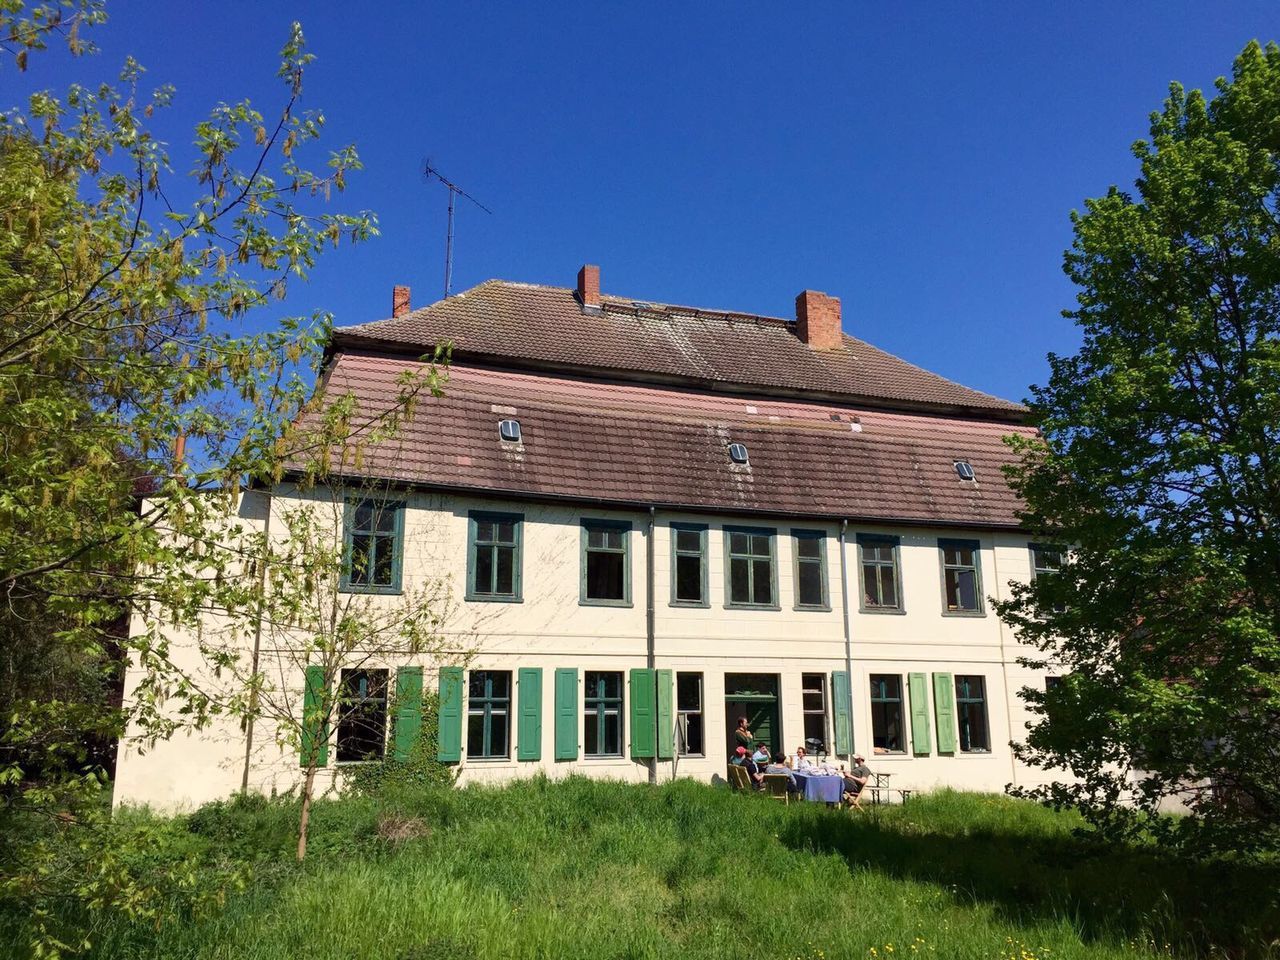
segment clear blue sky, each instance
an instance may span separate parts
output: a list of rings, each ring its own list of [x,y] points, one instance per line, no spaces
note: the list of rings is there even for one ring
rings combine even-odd
[[[295,315],[326,307],[344,324],[387,316],[393,283],[409,283],[417,306],[441,295],[445,192],[419,175],[424,155],[493,209],[492,217],[463,204],[457,222],[455,291],[491,277],[569,286],[581,262],[600,263],[604,291],[638,298],[791,316],[795,293],[809,286],[841,297],[846,331],[968,385],[1017,400],[1047,374],[1046,352],[1074,350],[1077,335],[1059,312],[1073,303],[1060,258],[1070,239],[1069,212],[1113,183],[1131,185],[1136,167],[1129,151],[1173,79],[1207,88],[1250,38],[1280,38],[1276,3],[936,3],[926,4],[610,3],[184,3],[119,0],[96,36],[102,54],[69,66],[64,58],[37,58],[22,81],[5,65],[5,106],[31,85],[61,87],[69,77],[104,78],[130,53],[148,67],[147,81],[177,86],[177,104],[166,123],[179,154],[192,124],[218,101],[251,97],[266,113],[280,102],[276,55],[291,19],[301,19],[316,61],[307,79],[304,105],[325,111],[331,145],[354,140],[367,167],[346,192],[346,204],[378,213],[382,237],[331,255],[282,307]]]

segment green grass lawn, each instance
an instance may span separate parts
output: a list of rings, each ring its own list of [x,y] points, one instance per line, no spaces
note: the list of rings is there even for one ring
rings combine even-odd
[[[315,813],[312,854],[301,870],[290,865],[293,808],[283,803],[217,807],[181,821],[182,828],[259,862],[254,883],[211,915],[158,929],[105,920],[92,930],[95,957],[200,958],[309,958],[592,958],[868,958],[961,957],[1042,960],[1149,955],[1278,957],[1280,871],[1267,867],[1167,861],[1149,850],[1095,848],[1073,837],[1074,818],[1003,797],[945,792],[914,799],[909,805],[857,813],[774,801],[684,781],[656,788],[572,778],[564,782],[528,781],[504,788],[427,791],[393,799],[323,801]],[[387,840],[378,829],[393,812],[422,832],[412,839]]]

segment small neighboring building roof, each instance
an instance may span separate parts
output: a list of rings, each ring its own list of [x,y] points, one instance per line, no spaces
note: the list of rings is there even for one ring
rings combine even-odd
[[[1018,528],[1018,502],[999,470],[1015,458],[1000,438],[1011,432],[1034,435],[1032,428],[984,418],[951,418],[891,411],[857,404],[730,396],[694,389],[479,366],[463,362],[451,366],[443,397],[423,399],[400,435],[365,453],[360,474],[419,486],[622,505],[651,505],[717,512],[996,528]],[[324,387],[332,395],[353,391],[367,412],[395,402],[401,373],[418,365],[408,358],[348,351],[335,356]],[[503,418],[521,422],[520,443],[503,442],[497,426]],[[731,462],[728,444],[744,443],[750,456],[745,466]],[[976,480],[963,481],[954,469],[957,459],[973,464]],[[562,349],[591,348],[578,343]]]
[[[855,401],[866,405],[1020,422],[1027,410],[1022,405],[967,388],[845,334],[836,349],[814,350],[797,335],[797,321],[732,312],[635,301],[602,295],[598,311],[586,312],[573,289],[490,280],[459,294],[390,319],[335,329],[333,349],[361,348],[420,353],[443,341],[453,342],[455,359],[546,370],[555,374],[576,373],[720,390]]]

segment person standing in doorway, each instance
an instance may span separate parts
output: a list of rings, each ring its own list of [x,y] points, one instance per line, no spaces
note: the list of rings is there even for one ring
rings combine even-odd
[[[754,742],[754,738],[752,733],[748,728],[747,724],[748,722],[745,716],[738,717],[736,728],[734,732],[735,746],[743,748],[749,753]]]

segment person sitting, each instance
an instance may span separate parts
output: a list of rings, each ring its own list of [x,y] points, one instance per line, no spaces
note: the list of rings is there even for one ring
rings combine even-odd
[[[796,748],[795,760],[793,766],[797,770],[816,770],[816,764],[808,757],[805,746],[801,745]]]
[[[799,786],[790,767],[785,764],[786,759],[785,755],[780,755],[767,765],[764,770],[764,774],[774,774],[785,775],[787,778],[787,791],[791,793],[799,793]]]
[[[871,776],[871,771],[866,767],[864,756],[855,753],[853,768],[848,772],[843,774],[844,784],[844,799],[853,807],[860,808],[860,798],[864,788]]]
[[[760,742],[752,755],[752,759],[758,764],[767,764],[771,759],[770,750],[766,744]]]
[[[731,763],[742,767],[746,770],[753,789],[764,790],[764,782],[760,767],[748,753],[746,747],[740,746],[735,749],[735,755]]]

